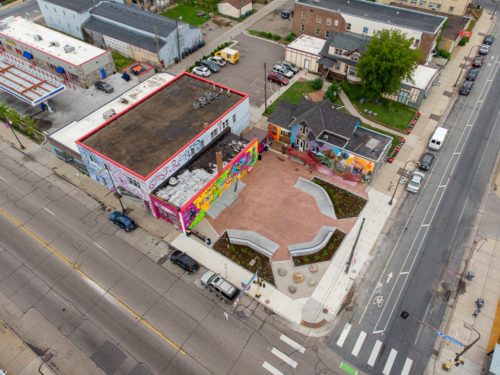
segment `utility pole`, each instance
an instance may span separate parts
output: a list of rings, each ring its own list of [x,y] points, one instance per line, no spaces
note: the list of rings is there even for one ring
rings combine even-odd
[[[179,20],[178,21],[176,17],[176,28],[177,38],[178,56],[178,62],[182,61],[181,60],[180,45],[180,40],[178,24]],[[182,22],[182,16],[181,16],[179,18]]]
[[[265,105],[265,112],[267,112],[267,82],[266,66],[266,62],[264,62],[264,87]]]
[[[5,121],[5,126],[8,128],[10,128],[14,136],[18,142],[20,146],[20,149],[23,150],[25,149],[25,147],[21,142],[17,135],[12,126],[12,121],[9,119],[6,123]]]
[[[400,184],[400,181],[397,181],[396,184],[396,188],[395,188],[392,196],[390,201],[387,203],[390,205],[394,204],[393,203],[394,198],[399,184]],[[418,164],[418,163],[412,160],[409,160],[405,163],[403,173],[406,174],[406,169],[407,165],[409,162],[413,162]]]
[[[359,230],[352,248],[348,262],[347,261],[346,266],[345,272],[346,274],[349,272],[350,266],[352,262],[353,256],[354,258],[355,249],[361,233],[365,220],[365,218],[363,218]]]

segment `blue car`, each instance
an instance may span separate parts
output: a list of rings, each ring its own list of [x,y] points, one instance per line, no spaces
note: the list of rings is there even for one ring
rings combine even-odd
[[[137,228],[137,225],[132,219],[116,210],[115,212],[111,213],[110,217],[110,221],[117,225],[122,229],[127,232],[129,232]]]

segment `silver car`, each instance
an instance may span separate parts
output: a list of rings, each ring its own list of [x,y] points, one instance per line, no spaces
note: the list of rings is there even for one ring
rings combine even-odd
[[[299,72],[299,67],[292,63],[287,61],[284,61],[280,64],[283,66],[287,69],[293,71],[291,72],[295,73]]]
[[[417,171],[413,173],[412,177],[408,183],[406,190],[413,193],[417,193],[419,190],[425,176],[424,173]]]
[[[279,64],[273,66],[272,71],[283,75],[288,78],[290,78],[292,77],[294,73],[283,66]]]

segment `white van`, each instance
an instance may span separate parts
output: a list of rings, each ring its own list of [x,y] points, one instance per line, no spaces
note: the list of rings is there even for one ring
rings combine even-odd
[[[433,150],[440,150],[443,144],[445,139],[448,132],[448,129],[446,129],[442,127],[437,127],[434,133],[431,138],[430,143],[429,141],[428,147]]]

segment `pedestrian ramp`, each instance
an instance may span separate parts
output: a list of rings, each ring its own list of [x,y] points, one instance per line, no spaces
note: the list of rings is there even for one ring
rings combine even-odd
[[[274,356],[272,361],[263,361],[262,367],[267,370],[270,374],[275,375],[283,375],[294,372],[293,370],[297,368],[298,362],[287,354],[280,350],[275,347],[271,347],[270,351]],[[281,333],[280,340],[288,345],[286,346],[290,348],[289,352],[296,353],[304,354],[306,349],[301,345],[292,339],[285,335]],[[283,363],[287,367],[287,371],[283,372]]]
[[[349,323],[345,323],[337,338],[333,340],[333,345],[338,349],[342,349],[343,352],[351,354],[356,359],[355,364],[364,363],[365,367],[372,368],[378,367],[383,375],[410,375],[413,363],[413,359],[406,357],[401,359],[397,349],[385,347],[384,343],[380,339],[380,335],[372,335],[360,329],[355,328]],[[394,363],[398,363],[397,367]]]

